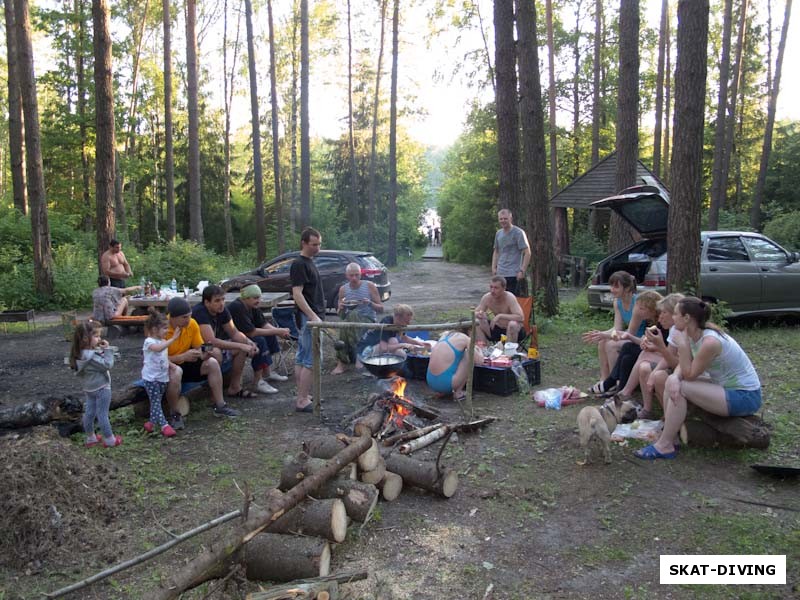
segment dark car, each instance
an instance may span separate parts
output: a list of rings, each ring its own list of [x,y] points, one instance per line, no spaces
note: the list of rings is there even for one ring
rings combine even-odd
[[[336,309],[338,290],[346,282],[345,271],[347,264],[355,261],[361,268],[361,279],[376,284],[382,301],[387,301],[391,295],[391,285],[386,267],[373,255],[368,252],[329,250],[321,250],[314,260],[321,276],[327,308]],[[289,277],[291,264],[299,255],[299,250],[280,255],[264,263],[256,269],[222,280],[219,285],[227,292],[237,291],[250,284],[257,284],[264,292],[291,292],[291,285]]]
[[[787,251],[770,239],[758,233],[735,231],[701,231],[700,296],[711,301],[725,301],[733,316],[800,313],[800,253]],[[667,276],[667,223],[669,199],[665,190],[651,186],[637,186],[625,190],[618,195],[594,202],[593,207],[610,208],[616,212],[641,234],[643,239],[601,261],[588,288],[588,301],[591,308],[612,308],[612,300],[608,279],[613,272],[623,270],[635,275],[638,290],[652,289],[661,293],[665,292]]]

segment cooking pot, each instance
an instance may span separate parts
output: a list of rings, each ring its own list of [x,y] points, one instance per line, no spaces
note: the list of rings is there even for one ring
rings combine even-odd
[[[384,379],[397,375],[401,372],[405,364],[406,358],[395,354],[383,354],[362,359],[362,361],[369,372],[379,378]]]

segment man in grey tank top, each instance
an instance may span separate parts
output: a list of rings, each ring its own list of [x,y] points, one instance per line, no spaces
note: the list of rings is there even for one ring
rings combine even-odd
[[[531,250],[524,230],[512,224],[512,213],[507,209],[501,209],[498,213],[498,218],[501,228],[495,235],[494,246],[492,258],[492,275],[504,277],[507,283],[506,290],[518,297],[519,284],[525,277],[531,257]]]

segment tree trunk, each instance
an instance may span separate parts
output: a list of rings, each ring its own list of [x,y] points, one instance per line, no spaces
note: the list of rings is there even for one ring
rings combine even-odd
[[[24,119],[26,180],[30,214],[34,265],[34,291],[44,298],[50,298],[53,293],[53,269],[42,156],[37,94],[34,67],[28,0],[15,0],[15,14],[17,50],[17,72]]]
[[[669,22],[669,15],[667,15],[666,59],[665,88],[664,134],[664,142],[662,155],[663,159],[663,165],[661,174],[665,183],[670,186],[670,178],[671,164],[670,155],[671,145],[670,138],[672,78],[671,59],[671,30]]]
[[[549,171],[550,177],[550,191],[554,196],[559,190],[558,173],[556,105],[555,52],[553,25],[553,13],[552,0],[546,0],[545,5],[548,58],[548,83],[549,149],[550,167]],[[522,35],[521,31],[522,27],[518,24],[518,36]],[[520,6],[518,1],[516,9],[519,13]]]
[[[708,226],[710,230],[718,229],[720,207],[724,201],[723,190],[722,171],[725,148],[725,118],[728,100],[728,86],[730,75],[730,49],[732,21],[732,8],[733,0],[724,0],[722,46],[719,67],[719,84],[716,117],[714,128],[714,145],[711,188]]]
[[[350,172],[350,194],[348,206],[348,224],[351,230],[357,230],[359,225],[358,210],[358,197],[354,134],[353,97],[353,67],[352,62],[353,46],[351,20],[351,1],[347,0],[347,24],[348,46],[348,148]]]
[[[372,250],[374,242],[374,231],[376,208],[376,173],[377,151],[378,112],[380,101],[380,86],[385,34],[385,17],[387,0],[380,0],[380,36],[373,105],[370,161],[369,172],[368,224],[368,248]]]
[[[593,46],[592,123],[591,146],[591,165],[593,166],[599,162],[600,136],[601,85],[601,53],[603,9],[602,0],[595,0],[595,28]],[[589,230],[594,236],[599,238],[602,230],[600,211],[589,209]]]
[[[718,210],[724,209],[727,201],[727,192],[731,159],[733,153],[739,88],[743,70],[743,52],[746,40],[748,0],[742,0],[739,17],[736,53],[730,89],[727,115],[725,121],[725,135],[719,186],[719,195],[717,200]],[[676,114],[677,112],[677,100],[676,102]]]
[[[535,5],[527,0],[517,0],[517,29],[519,40],[519,61],[520,107],[522,131],[522,166],[521,171],[525,202],[532,246],[533,288],[544,314],[555,315],[558,310],[558,297],[555,255],[551,250],[553,245],[546,180],[544,129],[539,68]]]
[[[300,123],[301,155],[300,191],[301,219],[300,228],[311,225],[310,184],[310,160],[309,103],[310,92],[309,87],[309,23],[308,0],[300,0],[301,14],[301,40],[300,63],[301,67],[300,100]]]
[[[270,533],[291,534],[319,537],[337,543],[343,542],[347,532],[347,514],[343,503],[339,498],[308,501],[303,503],[288,511],[265,530]]]
[[[198,78],[199,65],[198,60],[196,28],[196,0],[187,0],[186,9],[187,78],[188,137],[188,174],[190,239],[202,245],[204,241],[201,189],[200,166],[199,131]]]
[[[293,233],[299,231],[298,220],[298,182],[299,174],[297,150],[298,110],[298,70],[297,31],[299,19],[297,7],[297,0],[293,0],[291,64],[292,71],[291,90],[290,142],[291,174],[290,208],[289,207],[290,227]]]
[[[702,161],[704,109],[707,67],[707,48],[709,5],[708,0],[680,0],[678,5],[677,56],[675,79],[675,124],[671,178],[673,184],[668,223],[668,290],[685,292],[699,289],[700,213],[702,197]]]
[[[17,40],[14,10],[14,0],[4,0],[7,47],[7,74],[9,119],[8,117],[10,160],[12,183],[13,205],[18,211],[24,215],[28,213],[25,176],[22,109],[22,105],[17,60]]]
[[[398,196],[397,173],[397,101],[398,69],[399,35],[399,8],[400,0],[394,0],[392,24],[393,35],[392,42],[392,64],[390,102],[390,129],[389,152],[390,187],[389,194],[388,229],[387,266],[391,267],[397,265],[397,200]]]
[[[661,153],[664,93],[665,65],[666,38],[669,34],[668,29],[668,22],[669,0],[662,0],[660,25],[658,43],[657,72],[655,110],[655,121],[653,151],[653,171],[659,178],[661,175]]]
[[[231,216],[231,151],[230,138],[232,101],[234,93],[234,88],[236,68],[236,59],[238,54],[240,25],[240,12],[237,10],[237,20],[236,37],[234,45],[234,56],[230,71],[227,66],[228,48],[227,34],[228,30],[228,2],[225,0],[223,10],[223,71],[225,126],[224,135],[224,166],[225,174],[223,196],[223,215],[227,253],[232,256],[235,252],[235,245],[233,234]]]
[[[272,9],[272,0],[267,0],[270,55],[270,87],[271,109],[273,166],[275,206],[278,253],[284,253],[286,248],[284,228],[284,211],[282,193],[279,147],[279,132],[277,90],[276,61],[273,14]]]
[[[786,0],[784,18],[779,45],[774,78],[770,92],[767,117],[759,170],[751,209],[750,220],[751,227],[757,231],[761,231],[761,207],[772,145],[772,140],[775,117],[777,99],[780,89],[781,74],[792,4],[792,0]]]
[[[162,0],[162,9],[164,46],[163,51],[164,85],[164,146],[165,150],[164,163],[165,190],[167,209],[167,241],[173,241],[176,236],[176,222],[174,184],[174,165],[172,107],[172,80],[171,57],[171,27],[170,0]]]
[[[499,159],[498,188],[498,209],[504,208],[518,214],[519,172],[519,158],[517,94],[516,59],[514,36],[514,0],[494,0],[495,49],[495,65],[497,81],[496,97],[497,129],[497,144]],[[521,221],[523,215],[519,215]]]
[[[248,69],[250,85],[251,122],[253,157],[253,170],[255,201],[254,211],[256,234],[256,241],[257,261],[260,263],[266,260],[265,216],[264,205],[263,176],[261,151],[260,119],[258,102],[257,75],[255,63],[255,49],[252,18],[252,0],[244,0],[245,4],[248,53]]]
[[[620,0],[619,31],[619,73],[616,136],[617,159],[615,183],[618,192],[635,184],[639,148],[638,144],[639,30],[639,4],[637,0]],[[615,213],[611,216],[609,236],[609,251],[615,251],[629,244],[632,240],[631,231],[620,216]]]
[[[88,130],[86,116],[87,90],[87,83],[85,69],[86,19],[84,11],[84,0],[75,0],[75,4],[77,48],[75,53],[76,69],[76,88],[77,98],[76,107],[79,126],[79,131],[81,154],[81,184],[83,219],[83,229],[89,232],[92,228],[92,218],[93,210],[90,186],[91,182],[90,163],[88,148]]]

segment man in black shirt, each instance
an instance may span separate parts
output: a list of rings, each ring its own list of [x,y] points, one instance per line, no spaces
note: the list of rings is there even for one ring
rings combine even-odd
[[[321,237],[320,232],[308,226],[301,234],[301,247],[300,256],[291,264],[290,277],[292,288],[292,296],[297,308],[300,330],[296,360],[295,376],[298,392],[295,409],[299,412],[313,412],[310,395],[313,363],[311,333],[307,322],[319,322],[324,320],[325,308],[325,300],[320,276],[313,259],[319,252],[321,245]]]
[[[198,324],[203,341],[214,346],[214,352],[219,354],[216,357],[222,368],[223,373],[227,371],[227,363],[231,361],[231,371],[227,395],[233,397],[250,398],[256,395],[242,387],[242,374],[245,361],[248,356],[255,356],[258,352],[258,346],[237,329],[232,320],[231,314],[224,305],[225,294],[219,286],[211,285],[203,289],[202,296],[202,303],[195,305],[192,310],[192,316]]]
[[[275,394],[279,391],[268,382],[277,382],[286,381],[288,377],[271,372],[272,355],[281,352],[276,337],[288,338],[290,334],[289,328],[277,328],[268,323],[263,313],[259,307],[261,296],[261,290],[258,285],[252,284],[242,289],[239,298],[228,304],[227,308],[237,329],[249,338],[258,346],[259,352],[252,359],[251,363],[254,375],[253,384],[254,391],[264,394]]]

